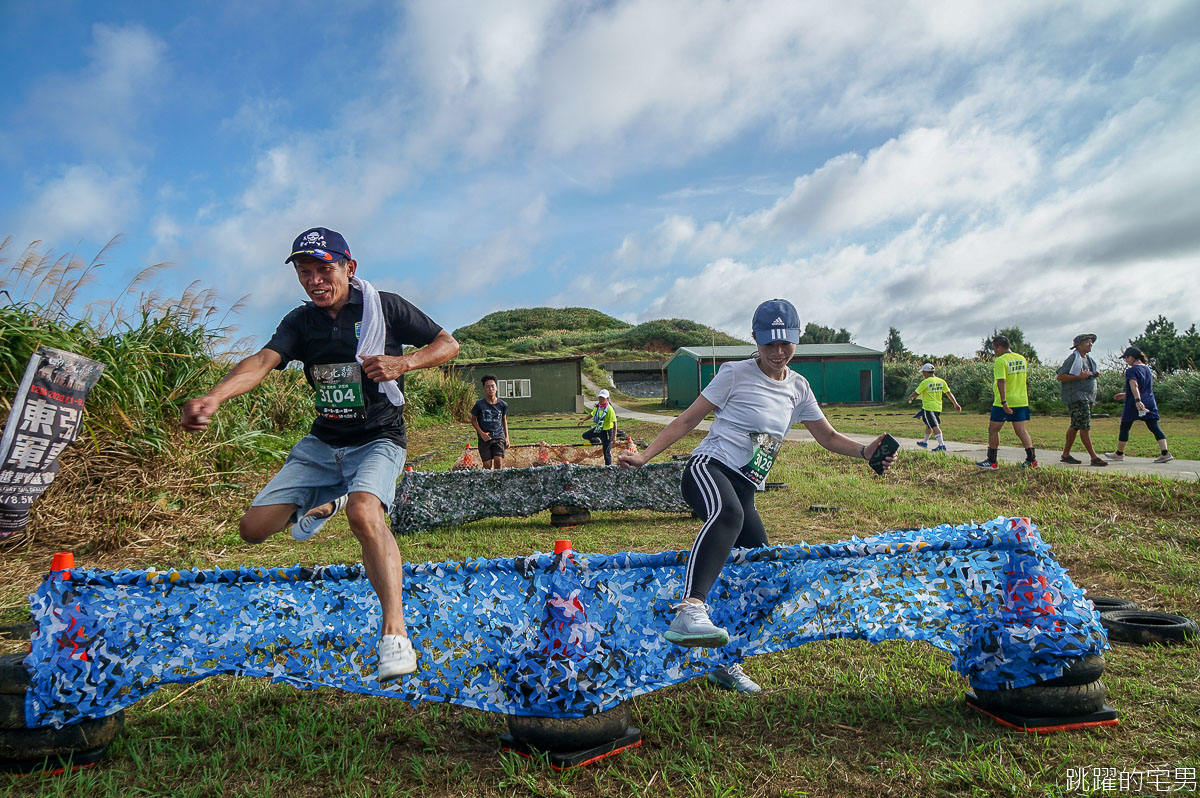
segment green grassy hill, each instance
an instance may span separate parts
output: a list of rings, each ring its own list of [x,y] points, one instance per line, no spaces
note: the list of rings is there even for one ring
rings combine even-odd
[[[712,344],[714,339],[717,345],[739,345],[747,342],[686,319],[663,319],[632,325],[590,308],[553,308],[541,307],[501,311],[487,315],[475,323],[455,330],[453,334],[462,347],[458,360],[466,362],[486,360],[583,355],[595,360],[639,360],[660,359],[684,345]]]

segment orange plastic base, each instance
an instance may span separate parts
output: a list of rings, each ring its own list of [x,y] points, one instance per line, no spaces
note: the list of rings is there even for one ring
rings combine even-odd
[[[966,702],[967,706],[988,717],[998,724],[1012,729],[1029,733],[1045,734],[1119,725],[1119,720],[1115,709],[1107,705],[1099,712],[1073,718],[1029,718],[982,708],[968,698]]]
[[[641,746],[642,742],[639,728],[630,728],[625,735],[607,743],[593,748],[564,753],[544,752],[526,745],[506,733],[500,737],[500,747],[502,751],[514,753],[526,758],[533,758],[541,754],[545,754],[551,767],[559,771],[588,765],[615,755]]]

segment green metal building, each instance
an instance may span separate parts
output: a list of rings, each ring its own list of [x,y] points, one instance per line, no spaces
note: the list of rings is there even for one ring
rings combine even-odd
[[[553,358],[500,361],[452,365],[448,368],[455,376],[471,383],[474,387],[478,398],[484,397],[480,380],[486,373],[497,377],[499,398],[504,399],[512,414],[555,413],[573,413],[585,411],[582,394],[582,357]]]
[[[800,344],[789,366],[808,380],[818,401],[822,403],[877,403],[883,401],[883,352],[852,344]],[[669,406],[686,407],[696,399],[723,363],[742,360],[754,356],[758,347],[748,346],[685,347],[678,349],[666,365],[666,402]]]

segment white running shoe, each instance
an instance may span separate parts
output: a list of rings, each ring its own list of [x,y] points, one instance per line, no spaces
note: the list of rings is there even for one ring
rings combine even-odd
[[[761,687],[750,678],[743,670],[740,665],[736,663],[727,667],[719,668],[709,673],[707,677],[709,682],[720,687],[744,693],[756,693],[761,691]]]
[[[291,536],[298,541],[304,541],[310,538],[318,532],[326,522],[344,508],[348,501],[348,495],[344,495],[333,501],[333,510],[328,515],[319,517],[311,515],[306,515],[300,518],[291,528]]]
[[[701,603],[682,602],[671,607],[678,612],[664,636],[669,641],[685,647],[720,647],[728,644],[729,636],[725,629],[715,626],[709,618],[707,606]]]
[[[415,651],[408,637],[400,635],[383,635],[378,645],[379,658],[377,680],[381,684],[395,680],[404,675],[415,672],[417,668]]]

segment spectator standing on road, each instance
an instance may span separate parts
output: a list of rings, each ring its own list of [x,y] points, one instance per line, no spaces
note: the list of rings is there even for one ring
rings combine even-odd
[[[589,429],[583,433],[582,437],[592,443],[603,447],[605,465],[612,465],[611,447],[617,431],[615,409],[610,400],[610,395],[608,389],[601,389],[598,393],[597,403],[591,414]],[[581,421],[579,425],[585,423]]]
[[[507,417],[507,403],[497,397],[498,384],[495,375],[488,374],[483,376],[481,382],[485,396],[477,401],[470,412],[471,423],[477,433],[482,469],[502,469],[502,460],[506,452],[509,440]]]
[[[1069,411],[1071,420],[1066,435],[1061,462],[1069,464],[1081,464],[1080,460],[1070,455],[1077,435],[1090,456],[1091,466],[1105,467],[1108,463],[1096,453],[1090,440],[1091,409],[1097,398],[1098,368],[1090,353],[1097,338],[1096,334],[1080,334],[1074,338],[1072,352],[1057,370],[1057,379],[1060,383],[1061,398]]]
[[[1110,460],[1123,461],[1125,449],[1133,423],[1139,420],[1144,422],[1159,444],[1160,456],[1154,459],[1154,463],[1167,463],[1175,458],[1169,451],[1167,440],[1158,423],[1160,417],[1153,391],[1153,376],[1144,353],[1136,347],[1130,345],[1122,355],[1128,366],[1125,372],[1125,390],[1114,395],[1114,399],[1125,401],[1119,429],[1119,437],[1116,451],[1104,454]]]
[[[919,396],[922,401],[922,408],[916,416],[924,422],[926,429],[924,440],[916,443],[923,448],[927,448],[931,434],[936,434],[937,445],[932,451],[947,451],[940,426],[940,416],[943,406],[942,395],[948,396],[954,404],[956,411],[961,413],[962,409],[945,381],[934,376],[935,367],[928,361],[921,368],[923,379],[908,399],[909,404]]]
[[[822,412],[807,380],[789,367],[799,338],[800,320],[795,307],[788,300],[776,299],[761,303],[752,317],[752,335],[759,348],[755,358],[724,364],[694,402],[662,430],[643,452],[621,452],[620,467],[640,467],[695,428],[710,412],[715,416],[708,433],[692,452],[681,481],[682,496],[703,523],[687,559],[683,600],[672,607],[677,613],[664,635],[668,641],[687,647],[720,647],[729,642],[728,632],[711,621],[706,601],[732,549],[768,546],[765,528],[755,505],[754,495],[763,488],[789,428],[801,422],[823,448],[841,455],[869,460],[883,440],[882,435],[864,446],[835,430]],[[742,692],[758,692],[760,688],[736,665],[715,670],[709,677],[716,684]],[[893,455],[882,462],[886,469],[894,463]]]
[[[1031,418],[1027,388],[1027,359],[1021,355],[1011,351],[1008,339],[1004,336],[995,336],[992,341],[995,357],[993,369],[994,381],[994,402],[990,417],[987,459],[976,463],[979,468],[998,469],[997,455],[999,446],[999,433],[1005,422],[1011,422],[1015,433],[1023,445],[1027,456],[1021,468],[1038,468],[1034,446],[1024,424]]]
[[[319,226],[299,234],[287,258],[310,301],[287,314],[263,349],[240,362],[205,395],[187,401],[182,408],[181,426],[190,431],[203,431],[222,402],[255,389],[273,369],[284,369],[293,359],[303,363],[305,377],[314,392],[316,416],[310,432],[293,446],[282,468],[259,493],[241,519],[238,532],[247,543],[261,543],[290,525],[295,540],[307,540],[335,513],[344,508],[350,529],[361,544],[364,569],[381,605],[382,623],[376,675],[381,684],[416,670],[416,654],[406,632],[402,602],[403,563],[395,538],[388,528],[387,517],[406,458],[406,432],[402,413],[404,373],[436,366],[456,356],[459,346],[454,338],[408,301],[393,293],[379,291],[356,275],[357,265],[342,234]],[[404,344],[423,347],[404,355]]]

